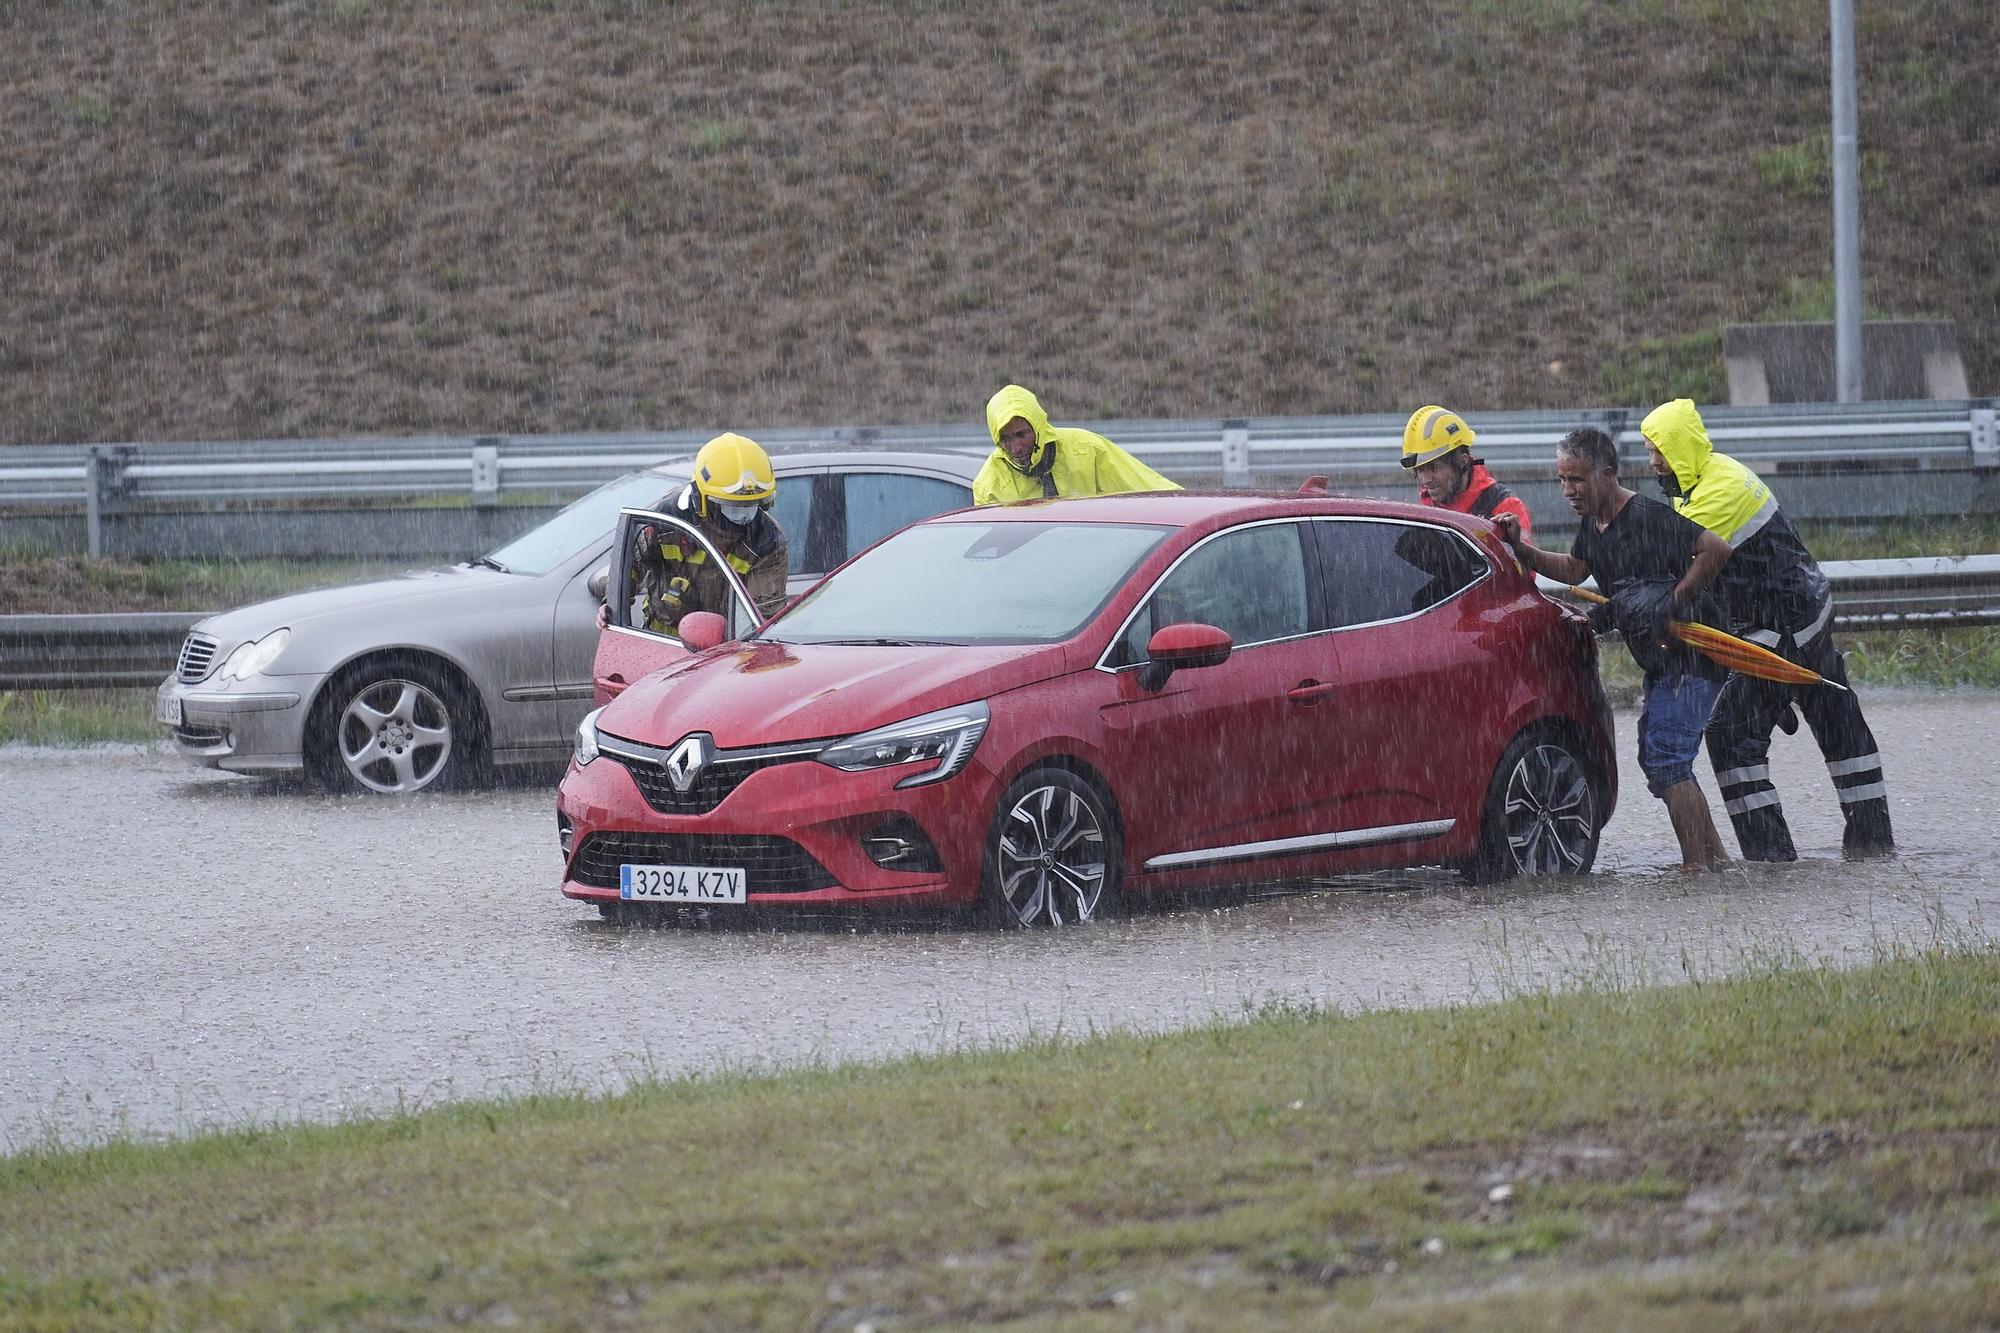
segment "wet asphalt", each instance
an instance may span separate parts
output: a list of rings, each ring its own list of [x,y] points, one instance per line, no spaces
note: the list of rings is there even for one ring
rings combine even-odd
[[[943,921],[916,928],[638,929],[614,926],[559,896],[551,775],[490,791],[426,795],[406,801],[324,797],[292,785],[198,771],[164,751],[0,749],[0,1149],[344,1116],[536,1090],[613,1090],[634,1077],[865,1059],[1017,1041],[1027,1036],[1180,1027],[1284,1002],[1359,1008],[1444,1004],[1554,985],[1682,981],[1789,958],[1861,963],[1887,947],[1990,940],[2000,919],[2000,695],[1876,692],[1864,700],[1884,753],[1901,853],[1884,862],[1842,862],[1837,805],[1808,736],[1780,737],[1772,759],[1803,861],[1683,877],[1663,810],[1638,783],[1629,715],[1620,716],[1624,796],[1589,879],[1473,889],[1436,870],[1373,875],[1154,910],[1080,930],[1013,935]]]

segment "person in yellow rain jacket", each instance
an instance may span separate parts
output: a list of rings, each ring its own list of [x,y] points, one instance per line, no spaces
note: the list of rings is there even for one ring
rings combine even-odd
[[[1719,536],[1730,551],[1712,585],[1730,619],[1727,629],[1819,674],[1842,688],[1785,685],[1741,674],[1730,677],[1715,704],[1705,732],[1711,763],[1746,860],[1793,861],[1797,854],[1770,773],[1768,753],[1774,728],[1796,729],[1795,707],[1803,715],[1826,763],[1844,818],[1843,850],[1850,856],[1878,855],[1894,848],[1881,754],[1855,694],[1849,690],[1842,654],[1832,640],[1833,603],[1829,582],[1764,481],[1741,462],[1715,451],[1694,401],[1682,397],[1660,405],[1644,418],[1641,427],[1655,476],[1679,513]]]
[[[1104,437],[1084,429],[1054,427],[1033,393],[1012,383],[993,395],[986,407],[987,425],[997,447],[972,482],[973,502],[978,505],[1031,499],[1181,489]]]

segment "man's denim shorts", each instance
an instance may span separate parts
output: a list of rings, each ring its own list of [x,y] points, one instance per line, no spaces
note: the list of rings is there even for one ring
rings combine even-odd
[[[1723,683],[1692,674],[1654,676],[1647,681],[1638,729],[1638,758],[1650,792],[1656,797],[1694,776],[1693,764],[1702,744],[1703,732]]]

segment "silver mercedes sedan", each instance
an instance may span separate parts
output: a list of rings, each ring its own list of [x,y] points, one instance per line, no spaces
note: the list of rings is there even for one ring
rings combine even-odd
[[[621,507],[650,507],[688,481],[692,456],[669,460],[604,485],[497,550],[462,564],[279,597],[204,619],[186,637],[174,673],[157,689],[156,714],[183,756],[200,765],[247,773],[303,773],[331,790],[403,794],[512,765],[561,764],[571,752],[577,723],[592,706],[592,667],[612,533]],[[787,535],[794,595],[874,541],[918,519],[966,505],[984,451],[846,452],[772,454],[778,485],[774,514]]]

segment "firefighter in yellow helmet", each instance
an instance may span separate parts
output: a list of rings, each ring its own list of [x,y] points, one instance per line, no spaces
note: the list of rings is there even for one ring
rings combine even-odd
[[[695,457],[692,479],[678,491],[662,497],[655,508],[685,520],[704,531],[745,585],[761,617],[768,617],[785,604],[788,560],[786,537],[770,512],[777,485],[768,454],[755,442],[737,433],[724,433],[707,442]],[[642,528],[633,552],[640,603],[639,624],[650,630],[676,634],[682,616],[699,610],[728,614],[730,595],[729,584],[702,547],[684,540],[674,528]]]
[[[1034,394],[1021,386],[1009,384],[992,396],[986,407],[986,421],[996,448],[973,481],[972,494],[976,505],[1031,499],[1181,489],[1176,484],[1145,465],[1105,437],[1084,429],[1052,426]]]
[[[1532,540],[1532,519],[1524,502],[1493,477],[1471,451],[1477,435],[1460,414],[1438,405],[1428,405],[1413,412],[1404,429],[1401,465],[1416,474],[1422,504],[1492,519],[1502,512],[1518,518],[1522,541]]]

